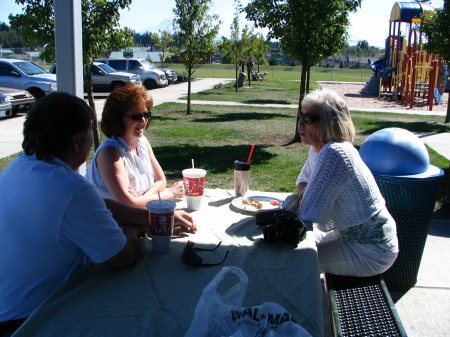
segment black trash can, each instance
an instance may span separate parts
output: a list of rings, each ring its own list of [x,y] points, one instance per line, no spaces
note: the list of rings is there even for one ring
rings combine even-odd
[[[419,269],[426,240],[431,217],[435,204],[440,181],[443,175],[443,171],[438,169],[436,173],[430,176],[419,177],[395,176],[389,176],[375,175],[375,179],[386,202],[387,209],[396,221],[397,231],[397,235],[399,243],[399,254],[393,266],[382,275],[389,290],[408,290],[416,284]]]
[[[440,182],[444,174],[443,170],[429,164],[429,155],[423,142],[415,135],[407,130],[396,128],[386,128],[378,131],[368,137],[359,149],[362,158],[372,172],[379,188],[386,202],[386,206],[396,222],[399,245],[399,254],[393,266],[382,275],[389,290],[407,290],[416,284],[419,269],[430,223],[436,200]]]

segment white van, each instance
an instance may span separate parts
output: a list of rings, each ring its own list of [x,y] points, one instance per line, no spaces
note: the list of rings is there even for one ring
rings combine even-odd
[[[122,58],[118,59],[96,59],[95,61],[104,63],[115,69],[119,71],[123,71],[140,75],[143,85],[148,89],[150,89],[167,86],[169,83],[164,72],[156,68],[155,66],[144,59],[128,58]]]

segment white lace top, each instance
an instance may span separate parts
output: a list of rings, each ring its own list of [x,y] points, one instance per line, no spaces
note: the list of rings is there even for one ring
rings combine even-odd
[[[296,185],[297,185],[302,182],[308,182],[311,175],[314,170],[317,163],[318,154],[315,150],[313,146],[310,146],[309,153],[307,160],[304,165],[296,181]]]
[[[309,163],[311,170],[308,175],[305,170],[305,177],[307,176],[307,185],[300,205],[299,216],[304,222],[317,223],[320,230],[327,231],[334,229],[342,230],[371,221],[376,221],[378,217],[382,217],[381,221],[386,219],[382,211],[385,207],[385,202],[372,174],[361,158],[357,150],[348,142],[329,142],[321,149],[316,158]]]
[[[94,185],[100,193],[103,198],[113,199],[112,195],[104,182],[96,164],[97,155],[106,147],[112,147],[118,150],[124,165],[127,172],[130,187],[137,196],[144,194],[154,183],[154,175],[150,160],[149,153],[148,143],[144,137],[140,138],[137,143],[137,151],[138,155],[131,151],[127,143],[120,137],[113,137],[105,140],[96,151],[86,173],[86,179]]]

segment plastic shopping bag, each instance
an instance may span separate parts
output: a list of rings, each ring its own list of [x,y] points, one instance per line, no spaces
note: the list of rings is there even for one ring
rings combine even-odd
[[[306,330],[296,323],[292,316],[279,304],[270,302],[265,302],[259,306],[251,307],[241,307],[244,298],[248,283],[248,277],[239,267],[229,266],[222,269],[204,289],[195,310],[195,315],[190,327],[184,337],[298,337],[310,337],[310,335]],[[228,289],[223,295],[218,293],[217,289],[228,273],[237,276],[238,282]]]

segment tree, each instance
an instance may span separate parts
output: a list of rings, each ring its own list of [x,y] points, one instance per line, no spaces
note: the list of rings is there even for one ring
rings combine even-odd
[[[440,54],[447,63],[450,63],[450,4],[448,0],[445,0],[442,8],[424,15],[421,29],[427,37],[428,41],[427,49],[431,52]],[[450,174],[448,174],[446,200],[446,205],[447,211],[450,207]],[[448,123],[450,118],[450,93],[449,93],[447,109],[445,120],[445,123]]]
[[[238,79],[240,63],[239,54],[240,56],[241,45],[240,34],[239,15],[237,10],[234,15],[233,21],[230,27],[231,33],[231,40],[228,48],[229,48],[233,57],[233,62],[235,66],[235,87],[236,93],[238,90]]]
[[[154,44],[157,49],[158,47],[161,51],[160,58],[161,63],[161,67],[164,68],[164,61],[168,51],[169,51],[169,44],[173,42],[174,40],[168,31],[164,31],[159,30],[159,35],[155,33],[150,34],[150,37]]]
[[[0,22],[0,47],[7,48],[16,48],[31,47],[35,47],[29,45],[27,46],[19,34],[8,25],[4,22]]]
[[[252,43],[254,39],[254,35],[253,28],[251,29],[246,25],[245,25],[242,31],[241,38],[241,55],[242,61],[246,61],[247,67],[248,85],[251,85],[251,74],[249,64],[253,65],[253,60],[254,48],[252,44]]]
[[[133,32],[127,28],[119,29],[119,20],[120,18],[119,9],[128,8],[132,0],[112,0],[108,1],[100,0],[82,0],[82,33],[84,77],[84,85],[88,95],[88,101],[92,111],[93,132],[95,149],[99,146],[99,134],[97,124],[97,118],[95,105],[92,93],[92,84],[90,68],[95,58],[103,57],[106,51],[115,48],[122,48],[131,45]],[[44,50],[40,57],[49,62],[56,60],[55,59],[54,13],[53,1],[43,0],[16,0],[16,4],[21,4],[25,6],[22,14],[10,15],[9,18],[12,27],[22,34],[26,42],[36,45],[44,45]]]
[[[257,27],[266,27],[270,29],[268,37],[279,39],[282,50],[291,56],[299,60],[302,64],[300,80],[300,86],[298,114],[301,110],[301,102],[305,94],[309,89],[309,78],[310,68],[321,60],[333,55],[343,47],[347,39],[347,28],[349,24],[348,12],[356,10],[362,0],[274,0],[270,1],[264,0],[253,0],[240,10],[246,12],[246,17],[254,22]],[[300,140],[297,124],[299,119],[298,115],[293,142]]]
[[[134,45],[141,46],[148,48],[151,46],[151,41],[152,43],[151,37],[150,37],[152,33],[147,31],[143,33],[140,33],[134,32],[133,37]]]
[[[182,46],[181,45],[182,55],[182,61],[186,70],[188,78],[188,87],[187,114],[191,114],[191,81],[194,70],[194,65],[201,62],[208,53],[214,52],[214,45],[213,41],[218,33],[220,22],[215,23],[219,16],[209,14],[209,5],[212,0],[175,0],[176,6],[173,10],[175,15],[174,22],[174,27]]]
[[[424,15],[421,30],[424,32],[428,39],[427,50],[433,53],[440,54],[447,63],[450,63],[450,4],[448,0],[445,0],[442,9],[438,9],[434,12],[429,12]],[[450,93],[447,107],[447,111],[445,119],[445,123],[448,123],[450,119]]]
[[[260,64],[265,64],[267,63],[265,57],[266,53],[270,50],[269,47],[268,41],[263,37],[262,33],[258,32],[254,37],[252,42],[254,55],[255,56],[258,67],[258,73],[260,72],[259,68]]]

